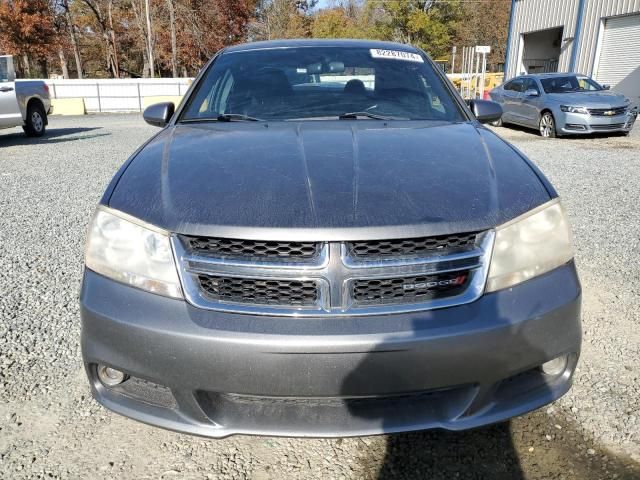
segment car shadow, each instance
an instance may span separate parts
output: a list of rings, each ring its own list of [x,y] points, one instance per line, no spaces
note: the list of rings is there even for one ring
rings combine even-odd
[[[560,137],[556,137],[562,140],[589,140],[622,137],[626,138],[628,136],[623,132],[597,132],[585,135],[575,134],[563,135]],[[495,132],[500,133],[500,129],[502,128],[528,134],[532,138],[536,138],[544,141],[544,139],[537,130],[510,123],[494,129]]]
[[[385,456],[377,475],[378,480],[387,480],[399,478],[414,479],[444,480],[462,478],[523,480],[525,476],[520,464],[519,457],[513,442],[510,421],[499,424],[467,431],[457,432],[442,430],[431,430],[402,434],[394,434],[387,437],[387,442]]]
[[[367,409],[358,407],[358,403],[347,400],[346,404],[351,416],[380,431],[398,431],[415,422],[415,416],[429,411],[416,426],[447,424],[456,428],[456,423],[467,422],[475,416],[491,415],[497,405],[509,409],[514,405],[511,401],[514,396],[528,403],[528,388],[535,388],[535,398],[549,394],[551,390],[545,379],[524,385],[518,382],[542,359],[549,357],[551,347],[530,331],[530,327],[510,319],[508,299],[486,302],[481,317],[498,320],[473,327],[478,331],[488,328],[502,328],[505,333],[499,338],[488,336],[486,348],[476,358],[478,370],[471,361],[463,364],[456,357],[458,349],[463,356],[466,346],[458,342],[451,344],[446,352],[439,348],[437,352],[427,349],[407,356],[414,359],[411,365],[391,362],[392,356],[402,351],[410,351],[419,348],[415,342],[426,335],[444,338],[455,333],[462,326],[434,325],[437,320],[432,310],[412,319],[412,331],[401,336],[393,335],[380,346],[367,353],[356,367],[344,380],[341,394],[347,398],[367,384],[398,391],[420,383],[422,377],[444,388],[451,377],[441,372],[443,365],[451,364],[451,376],[464,377],[456,374],[461,369],[477,370],[476,374],[482,377],[482,384],[473,383],[446,390],[445,397],[437,405],[438,397],[426,392],[427,400],[409,400],[399,407],[394,403],[387,408]],[[437,428],[409,433],[395,433],[386,436],[386,452],[377,472],[368,477],[383,480],[399,478],[408,479],[441,479],[466,478],[522,480],[526,478],[514,441],[511,421],[460,431],[451,431]],[[534,364],[515,372],[507,362],[520,355]],[[522,308],[531,313],[525,318],[533,318],[540,313],[541,304],[536,300],[531,298]],[[509,380],[494,377],[507,370]],[[483,320],[477,317],[463,323],[471,328],[469,323]],[[509,344],[520,345],[517,350],[508,351]],[[428,364],[433,361],[439,365],[432,371]],[[475,374],[469,373],[469,378],[472,383]],[[416,408],[415,401],[424,402]],[[464,394],[450,393],[463,390]]]
[[[110,133],[97,133],[86,135],[78,135],[84,133],[102,129],[102,127],[76,127],[72,128],[51,128],[47,130],[44,136],[40,137],[28,137],[21,131],[17,131],[6,134],[0,133],[0,147],[5,147],[13,146],[45,144],[61,143],[100,137],[110,135]]]

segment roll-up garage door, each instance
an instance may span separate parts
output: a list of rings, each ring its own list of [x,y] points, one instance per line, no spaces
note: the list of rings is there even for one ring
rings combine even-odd
[[[637,104],[640,99],[640,14],[607,19],[605,22],[596,76],[597,82],[609,85],[614,89],[628,96]]]

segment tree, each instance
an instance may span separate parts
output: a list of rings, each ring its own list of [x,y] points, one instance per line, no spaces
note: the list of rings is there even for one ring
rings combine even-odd
[[[47,57],[54,54],[58,54],[58,34],[53,21],[54,13],[48,0],[0,0],[0,50],[18,57],[22,63],[17,66],[23,76],[30,77],[34,74],[39,77],[47,75]],[[36,66],[38,71],[32,70],[32,66]],[[34,60],[37,65],[31,65]]]
[[[379,2],[379,7],[383,9],[387,16],[378,22],[378,33],[384,37],[390,36],[393,40],[412,44],[426,50],[433,58],[448,54],[458,27],[458,23],[463,17],[462,2],[458,0],[437,1],[415,0],[398,1],[394,0],[383,0]]]
[[[171,58],[172,74],[173,78],[178,77],[177,42],[176,24],[175,9],[174,0],[166,0],[167,8],[169,12],[169,20],[171,40]]]
[[[456,33],[456,44],[469,46],[476,45],[488,45],[492,47],[488,59],[488,64],[492,65],[494,69],[505,61],[510,12],[510,2],[506,0],[486,0],[478,4],[464,4],[463,14],[466,20]]]
[[[355,26],[353,20],[349,18],[343,8],[335,8],[322,10],[314,16],[312,28],[312,35],[316,38],[349,38],[355,30]]]
[[[118,78],[120,74],[118,52],[113,17],[114,4],[113,0],[81,0],[93,16],[94,20],[93,25],[100,34],[104,43],[104,53],[107,69],[112,78]]]
[[[63,13],[65,22],[65,26],[68,32],[71,45],[73,51],[78,79],[83,79],[83,70],[80,50],[77,38],[76,31],[77,27],[74,22],[73,17],[69,5],[68,0],[60,0],[57,6]]]
[[[255,10],[255,17],[250,29],[250,38],[257,40],[265,40],[285,38],[304,38],[310,36],[311,30],[311,17],[310,12],[317,3],[317,0],[259,0]]]

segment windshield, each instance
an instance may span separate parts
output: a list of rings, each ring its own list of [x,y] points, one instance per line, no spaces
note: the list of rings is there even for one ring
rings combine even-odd
[[[600,85],[588,77],[566,76],[559,77],[552,77],[540,80],[545,92],[550,93],[578,92],[581,91],[598,91],[603,89]]]
[[[451,122],[464,120],[463,114],[430,63],[420,54],[354,47],[299,47],[292,48],[266,49],[223,53],[212,65],[191,96],[180,121],[284,120],[359,118],[370,120],[383,119],[429,120]]]

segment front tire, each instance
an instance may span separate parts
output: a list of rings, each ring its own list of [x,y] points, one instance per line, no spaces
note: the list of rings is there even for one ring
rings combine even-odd
[[[31,103],[27,109],[27,116],[26,123],[23,129],[27,136],[32,137],[40,137],[44,135],[46,130],[47,117],[43,107],[38,103]]]
[[[540,135],[544,138],[556,138],[557,135],[555,121],[553,116],[551,112],[545,112],[541,117],[539,123],[539,129]]]

